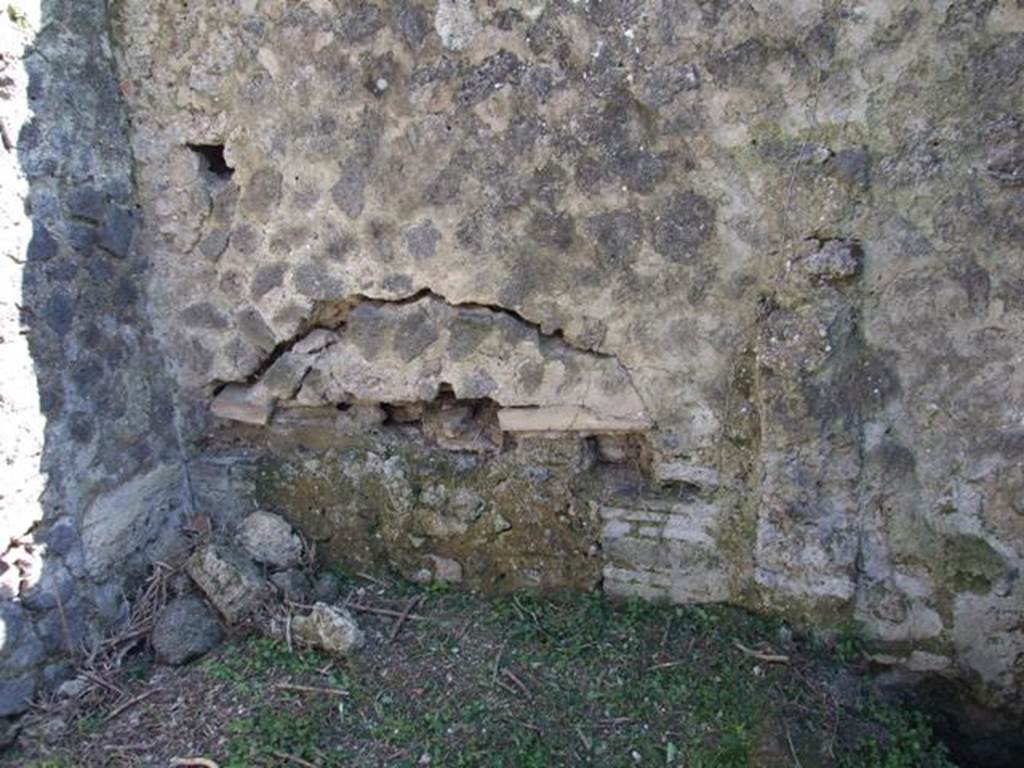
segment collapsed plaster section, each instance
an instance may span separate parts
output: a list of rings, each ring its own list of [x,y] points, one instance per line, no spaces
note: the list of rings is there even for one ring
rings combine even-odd
[[[971,679],[988,700],[1019,707],[1024,639],[1019,629],[1021,597],[1021,343],[1024,338],[1019,179],[1024,14],[1003,4],[928,4],[861,11],[783,3],[723,4],[694,12],[675,0],[484,5],[467,2],[164,4],[127,0],[115,5],[114,24],[131,124],[154,334],[164,347],[196,462],[208,448],[210,385],[219,383],[214,407],[271,427],[222,431],[247,436],[246,449],[280,461],[273,435],[301,417],[303,460],[314,434],[328,457],[344,449],[335,423],[415,425],[415,429],[362,429],[368,448],[401,432],[387,450],[410,449],[438,423],[446,460],[521,469],[523,551],[549,547],[524,532],[542,531],[568,507],[560,499],[543,519],[531,517],[538,476],[562,478],[567,498],[593,479],[581,462],[553,463],[531,454],[535,443],[582,445],[578,432],[541,433],[556,440],[510,439],[497,414],[542,418],[580,428],[580,405],[622,424],[612,397],[596,409],[593,385],[620,362],[648,407],[635,409],[655,426],[625,433],[644,443],[653,489],[598,501],[605,590],[681,600],[727,599],[787,615],[861,620],[868,636],[893,644],[894,658]],[[341,531],[382,504],[377,463],[367,461],[367,491],[328,519]],[[278,504],[320,522],[319,503],[306,505],[304,460],[291,483],[279,482]],[[491,544],[484,537],[462,550],[430,542],[430,553],[462,561],[468,582],[488,568],[472,562]],[[456,430],[477,420],[505,445],[495,456],[475,456]],[[487,331],[480,346],[459,360],[451,332],[477,321]],[[542,386],[531,393],[518,373],[523,362],[539,363]],[[347,455],[324,470],[324,483],[365,462]],[[232,179],[219,176],[201,146],[219,147]],[[700,494],[661,498],[670,486],[699,486]],[[843,244],[855,235],[864,250],[861,264]],[[615,351],[610,362],[572,345]],[[807,253],[786,262],[812,233]]]
[[[308,323],[292,338],[280,344],[245,382],[232,382],[220,387],[210,407],[217,417],[255,424],[268,424],[277,408],[382,403],[404,405],[433,402],[448,390],[457,401],[493,401],[501,431],[525,433],[612,433],[646,431],[653,426],[629,372],[616,357],[569,344],[559,333],[544,334],[540,328],[505,308],[472,304],[454,304],[428,289],[395,301],[358,296],[320,304]]]

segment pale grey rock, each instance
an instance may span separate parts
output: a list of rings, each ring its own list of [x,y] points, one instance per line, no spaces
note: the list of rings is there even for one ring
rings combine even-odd
[[[531,433],[567,432],[600,433],[634,432],[648,428],[649,423],[640,411],[634,411],[631,416],[606,415],[592,410],[585,406],[569,406],[561,405],[548,407],[506,408],[499,410],[498,417],[502,430],[509,432]]]
[[[147,543],[155,539],[161,530],[170,525],[180,505],[183,490],[181,470],[175,465],[163,465],[96,499],[88,508],[83,519],[81,532],[86,568],[93,578],[101,578],[123,563],[125,553],[138,551]]]
[[[436,31],[445,47],[453,51],[460,51],[468,45],[481,30],[481,26],[476,17],[473,0],[439,0],[435,15],[434,26]]]
[[[1018,619],[1022,604],[1020,593],[1004,597],[968,593],[959,595],[954,603],[953,634],[958,663],[974,676],[986,698],[1008,708],[1013,708],[1012,692],[1019,683],[1019,649],[1024,641],[1024,631]],[[985,642],[978,642],[979,635],[986,638]]]
[[[77,677],[65,681],[58,686],[57,690],[57,694],[60,698],[69,699],[76,699],[88,690],[90,686],[90,682],[84,678]]]
[[[675,602],[713,602],[727,599],[732,575],[729,563],[720,556],[715,535],[723,514],[716,506],[697,500],[675,503],[650,500],[632,507],[603,506],[598,510],[603,523],[602,548],[606,558],[604,569],[604,589],[610,594],[621,596],[637,596],[649,599],[669,599]]]
[[[255,564],[246,556],[236,550],[220,545],[209,544],[197,550],[189,560],[187,566],[188,573],[209,600],[229,623],[234,623],[256,611],[268,596],[269,588]]]
[[[216,647],[222,639],[223,633],[219,619],[203,600],[193,597],[176,598],[165,606],[154,626],[151,641],[158,660],[162,663],[177,666],[200,657]]]
[[[613,463],[620,463],[629,460],[633,454],[628,437],[611,434],[599,434],[596,439],[596,445],[598,454],[603,461]]]
[[[463,582],[463,567],[458,561],[450,558],[434,555],[428,555],[427,558],[430,563],[430,571],[431,580],[453,584],[457,584]]]
[[[365,643],[365,637],[351,614],[345,609],[318,602],[313,607],[312,611],[309,615],[295,617],[292,622],[292,632],[296,640],[315,646],[331,653],[346,654],[358,649]]]
[[[222,389],[213,400],[211,404],[211,412],[217,417],[251,424],[264,425],[268,422],[276,404],[276,398],[263,388],[255,388],[234,384],[229,384]]]
[[[288,522],[278,515],[263,511],[256,511],[245,518],[241,523],[238,536],[240,544],[256,561],[273,567],[285,569],[298,565],[301,560],[303,548],[301,540]]]

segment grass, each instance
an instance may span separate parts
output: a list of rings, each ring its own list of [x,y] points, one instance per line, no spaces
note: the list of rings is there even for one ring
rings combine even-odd
[[[223,703],[199,714],[211,736],[203,743],[160,732],[157,740],[167,756],[201,750],[224,767],[292,765],[341,766],[483,766],[489,768],[543,766],[686,766],[690,768],[741,768],[745,766],[838,765],[844,768],[944,768],[951,766],[920,716],[883,705],[862,691],[840,703],[833,682],[859,648],[854,640],[836,643],[831,651],[794,645],[780,624],[729,608],[655,606],[638,602],[614,603],[600,596],[549,599],[520,594],[486,602],[462,592],[402,585],[362,591],[357,602],[398,609],[420,594],[426,599],[392,644],[393,619],[361,613],[360,621],[371,639],[366,649],[342,660],[310,651],[290,653],[284,643],[265,636],[238,637],[190,668],[165,673],[187,676],[188,697]],[[88,750],[118,739],[101,726],[77,735],[78,764],[89,764]],[[789,664],[765,664],[738,647],[789,654]],[[141,740],[146,729],[144,712],[141,726],[132,725],[131,738]],[[158,709],[151,726],[160,729]]]
[[[930,726],[920,713],[903,711],[872,699],[858,712],[863,719],[879,726],[884,734],[884,740],[865,738],[856,743],[840,761],[840,768],[941,768],[952,765],[944,748],[934,742]]]

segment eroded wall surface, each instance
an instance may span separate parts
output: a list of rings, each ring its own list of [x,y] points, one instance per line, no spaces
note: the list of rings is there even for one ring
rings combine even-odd
[[[173,382],[166,374],[146,311],[147,256],[134,246],[139,213],[135,203],[132,161],[125,111],[114,70],[106,4],[100,0],[6,3],[0,22],[0,242],[0,419],[0,718],[25,711],[33,699],[67,679],[84,650],[94,648],[128,612],[128,598],[150,565],[186,545],[179,530],[188,499],[174,422]]]
[[[602,584],[609,592],[679,600],[728,600],[821,621],[857,620],[910,668],[959,674],[992,703],[1019,708],[1024,680],[1021,342],[1024,335],[1024,12],[1016,2],[694,2],[671,0],[392,3],[264,0],[206,3],[123,0],[112,7],[119,90],[127,101],[144,267],[133,275],[172,379],[195,510],[225,523],[259,505],[288,514],[332,559],[353,564],[390,561],[411,575],[448,576],[482,588]]]

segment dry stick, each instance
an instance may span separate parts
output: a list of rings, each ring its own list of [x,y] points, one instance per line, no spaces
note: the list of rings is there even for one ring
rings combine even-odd
[[[397,637],[403,625],[409,616],[412,610],[422,603],[426,595],[418,595],[410,600],[392,628],[388,642],[393,643]]]
[[[348,692],[341,689],[324,687],[280,683],[272,686],[278,690],[304,692],[329,694],[339,696],[349,696]]]
[[[142,640],[148,637],[151,632],[151,628],[147,628],[147,631],[134,633],[129,637],[122,638],[123,645],[116,655],[113,663],[115,667],[121,667],[125,656]]]
[[[373,607],[355,603],[351,603],[347,607],[355,611],[379,615],[394,617],[400,617],[404,614],[402,612],[393,610]],[[404,617],[408,620],[431,620],[427,617],[410,613]]]
[[[329,756],[317,747],[311,745],[310,750],[314,753],[316,758],[322,761],[327,762],[330,760]]]
[[[380,586],[387,586],[386,582],[383,581],[368,574],[361,572],[357,572],[356,576],[376,584]]]
[[[82,670],[81,674],[100,686],[121,696],[125,695],[125,691],[114,684],[104,679],[99,675],[88,670]]]
[[[517,719],[513,719],[512,721],[536,733],[543,733],[543,729],[541,727],[527,721]]]
[[[167,600],[167,578],[176,570],[164,562],[157,562],[143,589],[136,595],[126,626],[122,632],[107,638],[92,650],[84,661],[83,666],[95,670],[100,666],[104,672],[120,667],[124,657],[139,640],[147,635],[152,627],[157,613]]]
[[[676,667],[687,663],[683,661],[674,661],[672,662],[668,662],[656,664],[648,667],[647,671]]]
[[[407,749],[401,749],[396,752],[388,756],[388,760],[394,763],[394,762],[408,754],[409,750]]]
[[[189,757],[183,758],[175,757],[170,760],[172,766],[183,766],[189,768],[219,768],[218,764],[212,760],[201,757]]]
[[[795,764],[796,768],[802,768],[802,765],[797,755],[790,731],[787,720],[783,719],[783,723],[790,752]]]
[[[493,667],[492,678],[492,684],[497,682],[501,659],[504,651],[509,641],[506,639],[499,648]]]
[[[104,722],[108,722],[114,719],[128,709],[144,700],[159,691],[161,689],[157,688],[148,690],[124,703],[120,705],[113,710],[104,718]]]
[[[495,680],[496,685],[512,695],[517,697],[521,694],[516,689],[500,680]]]
[[[293,654],[294,652],[291,629],[292,617],[291,611],[289,610],[286,618],[285,629],[285,635],[286,643],[289,653]]]
[[[575,729],[584,747],[587,751],[591,751],[592,745],[589,739],[587,739],[580,726],[576,724]]]
[[[761,661],[768,663],[788,664],[790,660],[787,655],[765,653],[753,650],[745,646],[737,640],[734,640],[734,646],[744,654]]]
[[[137,744],[113,745],[104,745],[103,749],[107,751],[122,751],[126,752],[133,751],[140,751],[147,752],[152,750],[155,744],[152,741],[151,743]]]
[[[271,754],[277,758],[289,761],[301,766],[304,768],[321,768],[315,764],[293,755],[286,753],[277,751],[273,751]]]
[[[598,720],[598,723],[611,726],[632,722],[633,718],[629,717],[617,717],[613,718],[603,718]]]
[[[477,620],[475,617],[468,620],[460,631],[456,638],[457,643],[461,644],[470,630]]]
[[[506,668],[503,670],[503,674],[507,677],[528,697],[531,695],[529,690],[525,684],[510,670]]]

